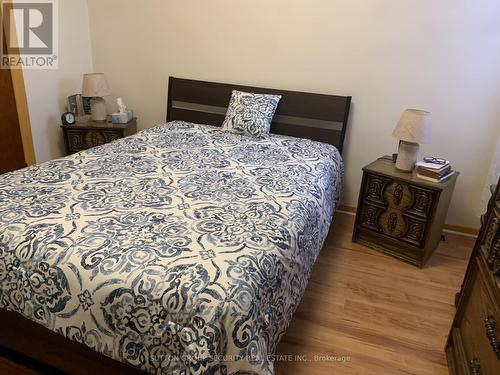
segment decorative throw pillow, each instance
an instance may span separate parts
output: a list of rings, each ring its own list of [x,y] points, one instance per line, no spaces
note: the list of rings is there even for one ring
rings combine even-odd
[[[254,94],[234,90],[232,95],[223,126],[223,130],[250,135],[256,137],[261,137],[269,133],[273,117],[281,97],[280,95]]]

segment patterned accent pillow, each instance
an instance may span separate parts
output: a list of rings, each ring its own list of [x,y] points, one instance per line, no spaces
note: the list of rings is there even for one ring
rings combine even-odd
[[[261,137],[269,134],[271,123],[281,97],[280,95],[254,94],[233,90],[232,95],[223,126],[223,130],[229,131],[242,134],[246,134],[255,137]]]

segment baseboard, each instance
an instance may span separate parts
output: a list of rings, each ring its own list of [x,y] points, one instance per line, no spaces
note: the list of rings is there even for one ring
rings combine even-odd
[[[455,232],[468,235],[477,236],[479,233],[480,229],[478,228],[467,227],[458,225],[449,224],[445,224],[444,227],[445,231]]]
[[[449,224],[444,224],[444,231],[462,234],[470,236],[477,236],[479,233],[479,228],[475,228],[457,225]],[[347,213],[345,214],[355,215],[357,210],[356,207],[349,206],[345,205],[340,205],[337,210],[338,212]]]
[[[338,211],[344,212],[347,213],[351,213],[356,214],[357,208],[355,207],[348,206],[344,205],[340,205],[337,210]]]

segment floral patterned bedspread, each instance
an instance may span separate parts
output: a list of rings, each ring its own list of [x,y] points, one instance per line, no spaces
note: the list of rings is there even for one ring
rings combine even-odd
[[[155,374],[273,374],[272,354],[288,325],[305,289],[313,265],[325,239],[342,186],[343,164],[338,151],[332,146],[303,139],[274,135],[260,139],[224,132],[218,128],[182,122],[174,122],[154,127],[133,136],[61,159],[0,176],[0,308],[15,311],[46,327],[108,356]]]

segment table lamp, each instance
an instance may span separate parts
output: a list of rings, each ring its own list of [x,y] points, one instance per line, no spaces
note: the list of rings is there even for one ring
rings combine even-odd
[[[423,110],[411,109],[407,109],[403,113],[393,132],[393,137],[400,139],[398,155],[396,163],[396,169],[407,172],[412,172],[415,166],[417,160],[419,148],[419,144],[423,144],[430,143],[431,139],[431,113]]]
[[[107,82],[103,73],[92,73],[90,74],[84,74],[82,88],[82,96],[92,98],[90,102],[92,119],[93,121],[102,122],[107,120],[107,114],[105,102],[103,96],[111,95],[111,92],[108,86]]]

